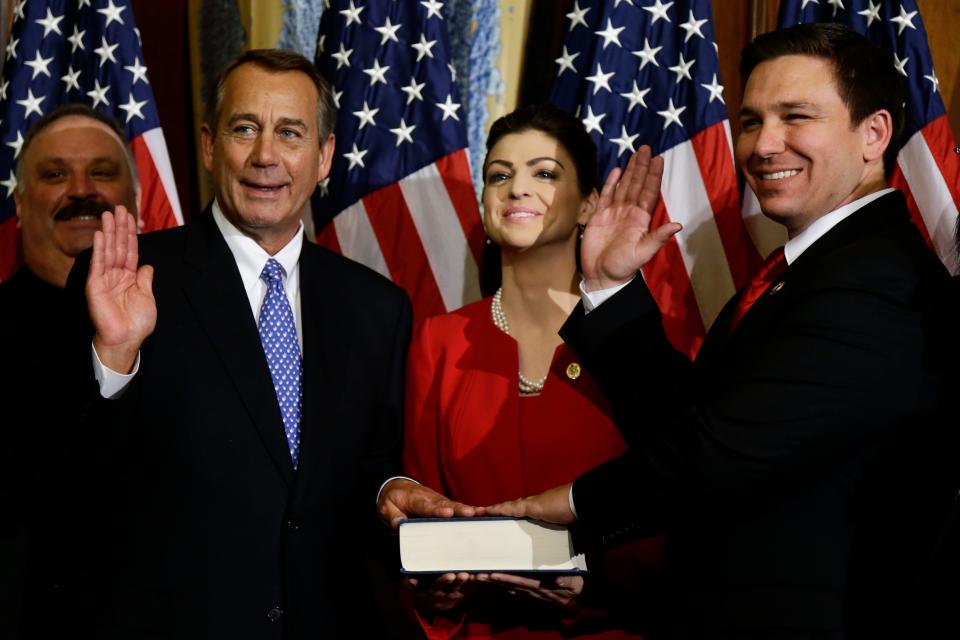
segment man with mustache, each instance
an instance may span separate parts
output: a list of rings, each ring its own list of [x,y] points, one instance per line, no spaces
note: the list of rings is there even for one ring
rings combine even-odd
[[[5,338],[4,365],[0,370],[0,403],[4,412],[0,434],[0,594],[0,637],[16,638],[28,545],[39,546],[29,530],[36,526],[35,509],[49,512],[50,473],[42,471],[45,452],[53,438],[51,431],[63,423],[57,413],[69,403],[62,394],[52,397],[49,382],[58,370],[65,284],[76,255],[93,245],[93,235],[100,227],[100,214],[121,204],[136,213],[139,188],[133,158],[117,123],[84,104],[66,104],[50,112],[36,122],[25,136],[16,164],[14,200],[21,234],[24,263],[10,280],[0,284],[0,334]],[[53,584],[47,569],[34,566],[30,571],[39,584]],[[44,553],[30,554],[30,558],[41,558]]]

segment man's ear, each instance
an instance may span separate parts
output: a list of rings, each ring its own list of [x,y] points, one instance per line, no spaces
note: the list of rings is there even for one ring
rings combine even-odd
[[[205,123],[201,125],[200,131],[202,158],[204,167],[208,173],[212,172],[213,160],[214,134],[212,130],[208,124]]]
[[[22,201],[19,189],[19,185],[14,188],[14,193],[13,193],[15,205],[16,223],[16,228],[18,229],[22,228],[22,214],[21,216]]]
[[[871,162],[883,159],[883,154],[891,142],[893,127],[891,114],[886,109],[881,109],[865,118],[859,126],[864,135],[863,158],[865,162]]]
[[[335,135],[331,133],[321,145],[318,169],[318,182],[324,180],[329,174],[331,168],[335,147]]]

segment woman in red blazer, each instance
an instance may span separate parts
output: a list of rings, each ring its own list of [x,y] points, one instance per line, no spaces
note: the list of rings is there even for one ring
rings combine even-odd
[[[557,333],[580,298],[577,256],[579,234],[598,202],[597,152],[593,141],[578,119],[550,105],[533,105],[513,112],[493,123],[487,142],[483,188],[484,222],[489,241],[500,248],[499,287],[493,296],[425,322],[413,342],[408,359],[405,459],[406,472],[436,490],[464,503],[482,505],[533,494],[569,481],[595,465],[620,454],[626,446],[595,383]],[[606,598],[640,574],[653,574],[660,557],[660,540],[656,538],[591,561],[591,579],[568,575],[545,583],[525,577],[497,574],[475,576],[447,574],[426,585],[407,580],[418,589],[418,616],[429,638],[637,638],[636,605],[629,615],[615,614]]]

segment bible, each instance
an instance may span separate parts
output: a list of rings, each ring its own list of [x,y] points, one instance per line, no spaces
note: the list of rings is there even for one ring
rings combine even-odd
[[[532,520],[506,517],[473,517],[469,518],[433,518],[411,519],[401,522],[399,529],[401,569],[404,573],[493,572],[527,573],[536,572],[564,573],[568,574],[588,571],[584,555],[575,552],[570,531],[565,527]]]

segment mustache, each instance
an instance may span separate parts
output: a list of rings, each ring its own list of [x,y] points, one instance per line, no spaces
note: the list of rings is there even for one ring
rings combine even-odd
[[[104,211],[112,211],[114,206],[100,199],[89,199],[87,200],[75,201],[68,204],[63,207],[54,214],[54,221],[65,221],[84,216],[92,216],[99,218]]]

